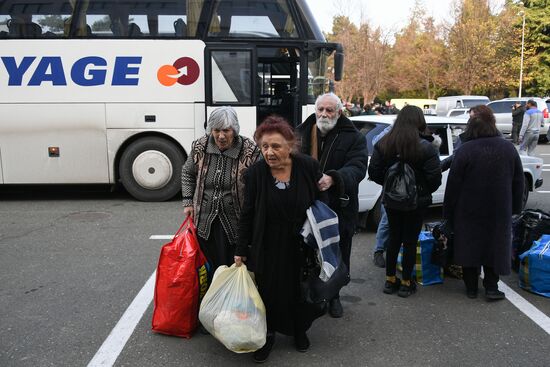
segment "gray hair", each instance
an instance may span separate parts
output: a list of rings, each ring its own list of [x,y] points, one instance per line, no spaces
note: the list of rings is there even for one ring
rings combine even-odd
[[[315,103],[315,108],[317,109],[318,104],[320,100],[326,97],[329,97],[333,99],[336,103],[336,109],[337,111],[341,111],[343,108],[343,104],[340,98],[335,94],[331,92],[320,95],[316,100]]]
[[[210,134],[213,129],[217,129],[221,130],[230,128],[234,130],[235,135],[239,135],[240,127],[236,111],[230,106],[222,106],[212,111],[209,117],[206,129],[206,133]]]

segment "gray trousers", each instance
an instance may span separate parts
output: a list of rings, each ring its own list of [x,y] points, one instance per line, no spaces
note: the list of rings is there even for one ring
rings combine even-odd
[[[534,155],[534,151],[537,145],[539,137],[539,133],[537,131],[536,133],[530,132],[526,132],[523,138],[523,140],[521,144],[519,149],[521,153],[525,152],[530,156]]]

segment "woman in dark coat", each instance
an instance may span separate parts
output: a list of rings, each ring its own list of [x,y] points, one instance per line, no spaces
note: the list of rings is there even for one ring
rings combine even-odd
[[[306,219],[306,211],[320,195],[316,183],[321,177],[318,162],[312,158],[295,152],[295,137],[290,125],[281,117],[268,117],[256,130],[255,139],[261,149],[264,159],[251,166],[245,173],[245,198],[239,226],[239,238],[235,256],[237,267],[245,260],[249,269],[255,272],[258,288],[266,309],[268,335],[265,346],[254,353],[254,360],[260,363],[267,359],[274,343],[275,332],[295,337],[296,350],[304,352],[310,347],[306,333],[315,317],[300,300],[300,269],[312,251],[307,249],[299,232]]]
[[[386,264],[386,280],[383,291],[387,294],[394,294],[397,290],[399,297],[408,297],[416,291],[416,284],[411,279],[412,270],[416,259],[416,249],[418,237],[421,230],[425,211],[432,201],[432,194],[440,186],[442,177],[438,152],[431,143],[420,136],[426,129],[426,123],[422,110],[415,106],[407,105],[400,111],[391,130],[375,145],[368,170],[369,178],[380,185],[384,185],[388,169],[396,162],[401,161],[408,163],[414,170],[417,194],[417,205],[415,209],[385,208],[388,218],[390,233]],[[403,245],[403,265],[402,280],[396,278],[396,264],[401,245]]]
[[[470,117],[466,131],[470,139],[455,153],[448,178],[444,201],[444,216],[452,226],[454,231],[454,261],[463,267],[463,275],[468,297],[477,298],[479,269],[483,265],[484,275],[483,283],[487,299],[504,299],[504,293],[498,290],[499,275],[509,274],[511,269],[512,215],[521,212],[524,184],[524,177],[522,165],[519,155],[513,144],[502,138],[497,129],[492,111],[487,106],[477,106],[474,114]]]

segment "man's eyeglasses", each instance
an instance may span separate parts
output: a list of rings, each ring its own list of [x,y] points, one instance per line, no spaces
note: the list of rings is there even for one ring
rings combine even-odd
[[[327,107],[328,108],[322,107],[318,107],[317,110],[319,112],[327,111],[325,112],[329,113],[333,113],[335,112],[335,108]]]

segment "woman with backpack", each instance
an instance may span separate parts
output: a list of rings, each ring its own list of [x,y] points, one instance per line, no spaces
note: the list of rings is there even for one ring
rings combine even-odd
[[[408,297],[416,291],[416,285],[411,278],[412,270],[415,263],[418,236],[421,230],[425,210],[432,202],[432,194],[441,184],[441,172],[439,158],[436,148],[422,135],[426,128],[426,123],[422,110],[415,106],[407,105],[399,113],[390,132],[381,139],[375,146],[368,169],[369,179],[383,186],[382,201],[387,213],[390,230],[390,237],[387,251],[386,266],[386,280],[383,292],[389,295],[398,292],[399,297]],[[396,277],[396,263],[401,245],[403,245],[403,267],[402,280]]]

